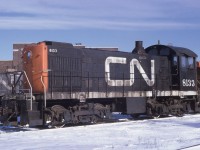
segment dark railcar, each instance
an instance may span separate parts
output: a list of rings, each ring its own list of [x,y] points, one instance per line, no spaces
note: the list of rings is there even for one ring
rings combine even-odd
[[[95,122],[100,119],[109,118],[111,112],[115,111],[130,114],[135,117],[141,114],[146,114],[150,116],[169,115],[181,115],[188,112],[195,112],[199,111],[199,100],[197,90],[196,54],[189,50],[184,48],[161,45],[154,45],[144,49],[141,42],[136,42],[136,47],[132,52],[108,51],[95,48],[89,48],[73,46],[73,44],[48,41],[44,41],[37,44],[32,44],[25,47],[23,52],[24,80],[26,89],[30,89],[28,93],[18,94],[15,103],[10,106],[10,108],[15,108],[20,112],[16,115],[21,117],[20,124],[43,125],[50,124],[54,126],[72,123],[72,124],[88,122]],[[17,109],[14,105],[21,106]]]

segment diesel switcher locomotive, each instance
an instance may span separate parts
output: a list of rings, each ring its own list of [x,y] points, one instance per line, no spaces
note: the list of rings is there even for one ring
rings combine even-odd
[[[6,87],[5,92],[1,94],[0,107],[0,122],[5,123],[14,121],[21,125],[40,126],[61,126],[66,124],[89,123],[93,123],[110,118],[112,112],[120,112],[124,114],[129,114],[133,117],[137,117],[140,115],[146,115],[152,117],[174,115],[181,116],[185,113],[192,113],[200,111],[198,88],[198,79],[199,65],[196,61],[197,55],[191,50],[184,48],[157,44],[144,49],[142,45],[142,41],[136,41],[136,45],[132,52],[111,51],[98,48],[76,47],[69,43],[65,43],[49,41],[45,41],[35,44],[27,44],[23,50],[21,56],[23,66],[23,70],[19,71],[11,70],[1,75],[1,84]]]

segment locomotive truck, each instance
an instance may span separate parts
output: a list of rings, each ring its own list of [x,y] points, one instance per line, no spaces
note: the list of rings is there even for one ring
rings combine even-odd
[[[62,126],[66,124],[91,123],[95,123],[110,118],[112,112],[119,112],[136,117],[140,115],[146,115],[151,117],[166,116],[170,115],[181,116],[186,113],[195,113],[200,111],[198,88],[199,84],[198,79],[199,79],[200,65],[196,61],[197,55],[192,51],[186,48],[158,44],[150,46],[144,49],[141,41],[136,41],[135,47],[131,52],[111,51],[96,48],[76,47],[69,43],[56,42],[52,41],[45,41],[33,44],[29,44],[22,50],[22,56],[23,70],[19,71],[11,70],[1,75],[1,84],[6,87],[5,91],[0,97],[0,122],[5,123],[14,121],[21,125],[38,126]]]

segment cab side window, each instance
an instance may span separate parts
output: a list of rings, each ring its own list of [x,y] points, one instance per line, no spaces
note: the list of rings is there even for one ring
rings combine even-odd
[[[178,64],[178,58],[179,57],[175,56],[173,58],[173,66],[177,66]]]
[[[192,57],[188,57],[188,66],[190,69],[194,69],[195,68],[194,63],[195,65],[194,61],[194,58]]]
[[[186,56],[181,56],[181,66],[182,68],[186,68],[187,66],[186,59],[187,61]]]
[[[182,68],[193,69],[195,68],[195,62],[194,64],[195,61],[193,57],[183,56],[181,56],[181,66]]]
[[[178,56],[173,56],[172,65],[172,74],[178,74]]]

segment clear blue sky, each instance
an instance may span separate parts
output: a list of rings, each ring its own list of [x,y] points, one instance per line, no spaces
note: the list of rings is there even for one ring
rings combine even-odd
[[[159,39],[162,44],[171,44],[188,48],[196,52],[200,57],[200,0],[7,0],[1,2],[0,9],[0,60],[12,59],[12,43],[37,42],[46,40],[50,40],[74,43],[81,43],[87,46],[94,47],[117,47],[122,51],[133,51],[135,40],[142,40],[145,47],[156,44]]]

